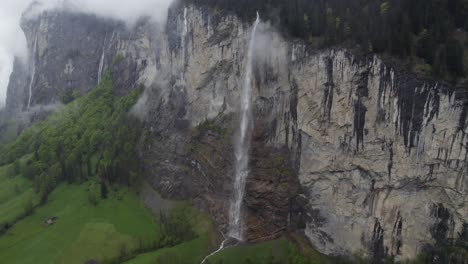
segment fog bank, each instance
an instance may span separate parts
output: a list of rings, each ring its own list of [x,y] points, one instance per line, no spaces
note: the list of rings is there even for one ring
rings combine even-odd
[[[117,19],[125,21],[129,25],[133,24],[140,16],[148,16],[159,22],[164,23],[167,16],[167,11],[173,0],[73,0],[15,0],[11,1],[1,1],[0,6],[0,109],[5,105],[6,93],[10,75],[12,71],[14,57],[27,58],[26,40],[23,32],[20,27],[20,18],[25,11],[28,17],[37,15],[46,10],[60,9],[65,8],[70,11],[94,14],[101,17]]]

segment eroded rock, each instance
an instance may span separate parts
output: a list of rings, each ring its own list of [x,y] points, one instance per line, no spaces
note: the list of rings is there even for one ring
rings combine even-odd
[[[300,41],[285,39],[263,22],[259,27],[255,51],[254,67],[255,129],[252,141],[251,168],[244,205],[249,240],[272,238],[289,229],[303,229],[314,246],[324,253],[337,255],[358,253],[379,260],[388,255],[400,259],[413,258],[428,245],[434,245],[443,240],[449,241],[460,233],[467,220],[468,100],[463,89],[409,74],[375,56],[361,55],[345,49],[311,50]],[[26,23],[25,31],[30,45],[36,32],[40,32],[38,79],[33,88],[33,104],[49,103],[57,99],[59,87],[74,87],[85,93],[95,85],[103,47],[107,50],[104,68],[109,70],[116,79],[117,93],[124,94],[142,83],[147,89],[138,107],[138,114],[144,121],[146,130],[140,144],[140,152],[148,182],[165,198],[189,199],[212,214],[221,231],[226,227],[232,184],[233,139],[245,64],[250,25],[231,15],[220,15],[202,7],[187,6],[187,21],[180,6],[170,10],[166,28],[144,19],[132,29],[122,28],[119,23],[102,21],[79,15],[71,16],[52,14],[41,16],[38,23]],[[16,64],[8,92],[7,108],[13,111],[23,108],[28,93],[19,68]],[[52,46],[65,46],[63,40],[73,40],[72,53],[60,50],[52,52]],[[71,17],[76,19],[66,33],[59,30]],[[63,71],[70,59],[74,70]],[[100,25],[88,31],[86,24]]]

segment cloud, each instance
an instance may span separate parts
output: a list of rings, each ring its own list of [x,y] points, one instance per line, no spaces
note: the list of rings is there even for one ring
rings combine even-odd
[[[128,0],[120,1],[117,5],[115,0],[73,0],[71,5],[73,9],[77,9],[82,12],[93,13],[99,16],[108,17],[123,20],[129,23],[134,23],[140,16],[148,16],[160,21],[164,21],[167,15],[168,8],[172,1],[173,0]],[[74,7],[73,4],[77,4]]]
[[[6,96],[6,89],[12,69],[13,59],[14,56],[24,56],[26,53],[26,41],[19,25],[19,19],[23,10],[25,9],[29,1],[25,0],[17,0],[13,1],[6,1],[0,4],[0,17],[2,18],[0,24],[0,108],[4,105]]]
[[[0,2],[0,15],[1,19],[0,24],[0,108],[3,106],[6,98],[6,91],[9,79],[12,69],[13,60],[15,56],[25,58],[27,57],[27,52],[25,36],[20,27],[20,21],[22,13],[26,11],[33,1],[35,3],[34,8],[27,13],[29,15],[36,15],[44,10],[66,8],[71,11],[95,14],[97,16],[122,20],[131,25],[141,16],[149,16],[159,22],[165,22],[168,9],[173,0],[38,0],[9,0]]]
[[[9,77],[12,71],[13,61],[12,56],[9,56],[7,52],[2,49],[0,49],[0,109],[4,106],[6,97],[6,93],[9,80]]]

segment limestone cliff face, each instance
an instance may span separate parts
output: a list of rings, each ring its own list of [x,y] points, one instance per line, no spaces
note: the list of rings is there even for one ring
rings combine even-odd
[[[251,174],[248,181],[245,202],[245,212],[249,240],[269,239],[289,229],[303,229],[314,246],[324,253],[335,254],[363,253],[378,258],[386,254],[402,258],[412,258],[426,246],[456,237],[467,220],[468,100],[463,90],[406,73],[374,56],[358,56],[345,49],[310,50],[299,41],[285,40],[266,24],[261,24],[257,38],[254,68],[255,127],[252,142]],[[210,212],[222,230],[226,226],[232,182],[233,148],[239,98],[245,67],[250,26],[233,16],[192,6],[179,7],[170,10],[166,27],[157,26],[147,18],[130,29],[117,22],[63,12],[47,14],[24,24],[31,51],[37,33],[38,39],[36,79],[32,87],[32,104],[46,104],[58,99],[62,89],[79,89],[82,93],[90,90],[98,81],[100,69],[111,72],[116,80],[117,91],[123,94],[139,84],[145,85],[146,92],[134,110],[144,119],[147,130],[142,138],[140,150],[148,180],[164,197],[194,200],[196,204]],[[13,74],[8,93],[7,108],[13,112],[23,108],[27,99],[29,80],[20,81],[19,65]]]
[[[460,96],[461,92],[440,83],[435,83],[396,71],[377,58],[357,59],[344,51],[332,51],[316,55],[312,58],[297,63],[299,68],[293,79],[298,88],[297,113],[297,122],[301,140],[301,153],[299,175],[301,184],[309,190],[310,208],[317,213],[307,225],[306,233],[324,252],[359,251],[368,246],[374,251],[413,258],[423,244],[441,239],[436,231],[439,225],[446,225],[443,239],[454,238],[467,218],[466,196],[467,150],[466,98]],[[441,209],[450,212],[447,220],[438,214]]]
[[[11,113],[27,109],[29,98],[29,88],[31,87],[31,96],[30,107],[37,105],[46,105],[58,101],[67,90],[78,90],[84,92],[88,91],[96,85],[97,64],[99,60],[100,54],[109,25],[104,21],[99,20],[92,16],[71,14],[67,12],[60,13],[56,12],[42,13],[39,18],[23,19],[21,25],[26,35],[29,53],[29,65],[26,66],[18,60],[13,73],[21,71],[28,73],[17,76],[13,75],[8,90],[8,99],[7,108]]]

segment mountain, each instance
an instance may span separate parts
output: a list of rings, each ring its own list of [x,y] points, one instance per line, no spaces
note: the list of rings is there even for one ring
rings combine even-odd
[[[287,233],[302,232],[316,249],[327,255],[342,256],[361,254],[378,264],[387,256],[399,261],[416,258],[425,252],[436,256],[461,239],[467,228],[468,210],[466,203],[468,191],[468,97],[464,88],[411,73],[393,61],[352,48],[314,48],[304,41],[281,34],[265,20],[259,26],[253,50],[252,100],[253,124],[250,159],[243,206],[247,240],[253,242],[275,239]],[[150,18],[143,18],[130,28],[122,22],[64,10],[43,12],[40,16],[22,21],[30,55],[29,66],[16,60],[8,89],[6,112],[19,117],[23,111],[57,103],[67,104],[75,97],[71,94],[87,95],[109,73],[113,80],[115,96],[126,96],[143,85],[144,92],[131,112],[141,120],[143,133],[135,144],[144,179],[165,199],[188,200],[211,216],[219,230],[226,233],[229,222],[229,203],[233,191],[234,147],[239,118],[239,104],[247,60],[252,21],[243,19],[233,13],[212,9],[205,5],[173,5],[169,12],[166,25],[155,24]],[[148,205],[158,197],[150,193],[145,199]]]

